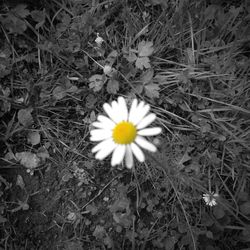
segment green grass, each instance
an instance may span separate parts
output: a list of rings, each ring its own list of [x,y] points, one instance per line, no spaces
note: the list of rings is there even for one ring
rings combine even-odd
[[[4,249],[229,249],[248,249],[250,245],[250,186],[249,177],[250,147],[249,31],[249,21],[250,9],[247,1],[213,1],[158,1],[154,0],[140,1],[90,1],[54,0],[49,4],[43,0],[36,6],[30,5],[2,4],[1,9],[0,76],[1,80],[0,91],[0,200],[0,247]],[[102,105],[118,98],[123,95],[130,103],[135,97],[150,104],[152,112],[157,114],[155,125],[163,127],[163,134],[153,139],[159,150],[154,154],[146,153],[146,162],[137,163],[131,171],[124,166],[111,167],[110,158],[98,162],[90,151],[95,144],[89,140],[91,126],[98,114],[103,113]],[[143,58],[144,66],[138,65],[139,51],[143,40],[150,48],[148,41],[153,43],[153,52]],[[210,207],[203,201],[202,194],[218,192],[217,205]],[[116,71],[111,75],[103,75],[103,66],[110,64]],[[100,47],[95,42],[98,33],[105,40]]]

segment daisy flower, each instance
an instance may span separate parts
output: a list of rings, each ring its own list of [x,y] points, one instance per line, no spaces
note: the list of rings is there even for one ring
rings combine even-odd
[[[216,200],[219,196],[219,194],[218,193],[210,192],[212,193],[203,194],[203,200],[205,201],[206,205],[208,205],[212,207],[213,206],[217,205],[217,201]]]
[[[96,153],[95,158],[101,160],[102,160],[112,153],[111,165],[114,166],[122,163],[124,157],[127,168],[132,168],[133,164],[133,154],[139,162],[145,161],[145,156],[141,149],[142,148],[152,152],[157,150],[155,146],[144,138],[144,136],[154,136],[160,134],[162,130],[160,127],[147,128],[156,118],[155,114],[149,112],[150,106],[142,101],[138,103],[137,99],[133,100],[130,110],[128,111],[127,105],[125,99],[119,96],[117,101],[114,101],[110,104],[106,103],[102,106],[108,117],[100,114],[97,118],[97,121],[91,124],[96,128],[90,131],[91,136],[90,141],[101,141],[92,149],[92,153]]]

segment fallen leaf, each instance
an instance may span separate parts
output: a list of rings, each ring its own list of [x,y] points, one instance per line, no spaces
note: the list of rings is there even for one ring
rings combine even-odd
[[[22,152],[20,153],[16,153],[15,156],[18,161],[20,161],[21,164],[25,167],[29,169],[34,169],[38,167],[40,162],[40,161],[39,157],[35,154],[30,152]]]
[[[40,134],[40,133],[36,131],[34,132],[30,131],[27,137],[28,144],[29,143],[34,146],[40,143],[40,137],[41,139]]]
[[[19,110],[18,115],[18,119],[19,123],[20,123],[24,126],[28,126],[32,124],[33,122],[33,118],[31,114],[31,112],[34,110],[31,108],[26,108],[28,109],[23,109]]]
[[[144,40],[142,41],[138,44],[138,53],[139,57],[147,57],[151,55],[152,55],[153,51],[154,51],[153,44],[152,42],[145,42]]]
[[[60,100],[66,96],[67,94],[66,89],[60,86],[57,86],[53,91],[52,93],[54,97],[56,100]]]

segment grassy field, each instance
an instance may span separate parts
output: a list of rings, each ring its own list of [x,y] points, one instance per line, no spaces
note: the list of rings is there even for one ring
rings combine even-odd
[[[107,249],[158,250],[191,249],[217,250],[221,249],[250,250],[250,2],[227,0],[133,0],[74,0],[6,1],[1,4],[0,21],[0,245],[0,250],[36,250],[100,250]],[[161,127],[162,133],[146,138],[159,149],[154,153],[143,149],[145,160],[138,154],[131,169],[123,162],[114,165],[112,156],[100,157],[91,150],[97,145],[92,132],[100,115],[107,115],[105,103],[122,100],[121,95],[129,108],[134,99],[150,104],[150,113],[157,116],[151,127]]]

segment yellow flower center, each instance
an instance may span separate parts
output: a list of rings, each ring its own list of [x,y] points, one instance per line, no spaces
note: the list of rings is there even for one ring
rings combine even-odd
[[[113,130],[113,137],[114,141],[118,144],[129,144],[133,142],[136,136],[137,132],[136,128],[132,123],[124,121],[123,121],[116,125],[116,126]]]

